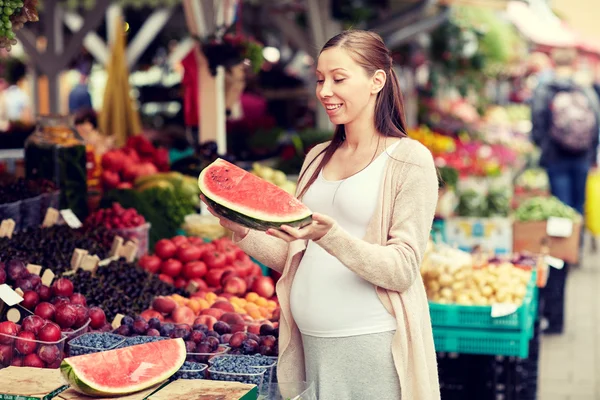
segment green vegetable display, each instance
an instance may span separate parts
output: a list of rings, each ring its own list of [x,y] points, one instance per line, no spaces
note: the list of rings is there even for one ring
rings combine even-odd
[[[576,210],[566,205],[555,197],[535,197],[526,201],[516,210],[515,219],[522,222],[537,221],[544,221],[551,217],[566,218],[570,219],[574,221],[578,220],[580,217]]]

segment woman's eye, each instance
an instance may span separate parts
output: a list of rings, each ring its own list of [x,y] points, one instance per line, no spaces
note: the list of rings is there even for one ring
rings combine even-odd
[[[316,82],[319,84],[321,84],[325,81],[323,80],[318,80]]]
[[[339,83],[345,80],[344,78],[340,79],[335,79],[334,81],[335,83]]]

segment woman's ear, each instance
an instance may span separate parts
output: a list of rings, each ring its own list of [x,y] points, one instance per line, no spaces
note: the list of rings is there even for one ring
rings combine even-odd
[[[372,79],[372,88],[371,92],[372,94],[376,94],[380,92],[383,88],[385,85],[387,78],[387,76],[384,70],[380,69],[376,71],[375,72]]]

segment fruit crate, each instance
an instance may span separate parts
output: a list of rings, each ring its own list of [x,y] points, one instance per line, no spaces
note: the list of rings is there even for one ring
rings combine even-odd
[[[66,337],[62,336],[59,340],[50,342],[32,339],[0,333],[0,369],[13,365],[16,366],[25,366],[55,369],[59,367],[65,355],[64,350]]]
[[[498,330],[523,330],[532,325],[534,316],[532,305],[537,298],[536,294],[537,290],[536,285],[536,272],[532,270],[531,278],[527,286],[527,292],[521,305],[515,313],[502,317],[494,318],[491,316],[492,306],[472,306],[452,304],[445,304],[430,302],[429,306],[432,325],[435,328],[472,328]]]

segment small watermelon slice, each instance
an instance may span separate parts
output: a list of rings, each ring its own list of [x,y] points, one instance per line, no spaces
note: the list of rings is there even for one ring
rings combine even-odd
[[[108,351],[67,358],[62,361],[60,370],[74,390],[86,395],[111,397],[134,393],[151,387],[169,378],[178,371],[185,361],[186,357],[185,342],[181,338],[154,342]]]
[[[206,199],[209,206],[218,214],[232,221],[252,229],[261,230],[266,230],[270,228],[278,228],[284,224],[297,227],[305,225],[311,221],[312,213],[303,203],[279,187],[256,176],[231,163],[219,158],[202,170],[198,180],[199,187]]]

